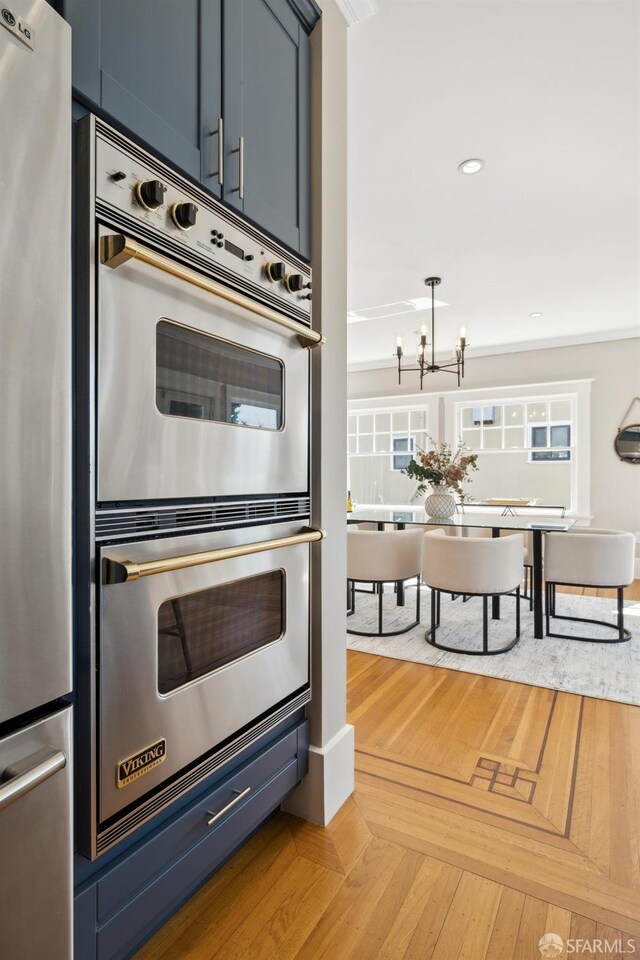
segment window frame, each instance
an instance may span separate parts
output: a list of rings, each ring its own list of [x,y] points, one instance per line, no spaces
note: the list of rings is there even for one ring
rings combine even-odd
[[[432,424],[438,425],[437,408],[433,409],[433,396],[427,394],[415,396],[369,398],[360,400],[349,400],[347,406],[347,451],[346,455],[347,487],[353,494],[352,475],[352,461],[365,457],[387,458],[386,469],[396,478],[402,471],[393,469],[394,450],[390,449],[395,439],[408,438],[413,448],[406,452],[396,452],[396,456],[415,455],[416,450],[423,444],[427,448],[430,444],[429,438],[432,434]],[[361,416],[373,416],[390,414],[389,431],[380,431],[380,435],[389,434],[389,445],[386,450],[375,450],[375,418],[373,422],[371,431],[361,431]],[[393,414],[407,414],[407,430],[398,430],[393,424]],[[361,436],[371,436],[373,450],[361,451],[359,441]],[[421,414],[420,428],[411,427],[411,414]],[[401,503],[389,504],[399,509],[409,506],[411,501],[406,500]],[[379,501],[375,500],[368,504],[363,500],[359,501],[360,506],[372,506],[379,505]]]
[[[550,463],[569,463],[571,472],[570,495],[567,505],[567,515],[573,517],[590,518],[590,497],[591,487],[590,464],[590,403],[592,379],[527,384],[449,391],[443,396],[444,422],[443,438],[455,445],[461,435],[461,418],[459,411],[462,406],[485,406],[536,403],[559,401],[571,401],[569,422],[572,426],[572,457],[570,461],[539,461]],[[509,453],[521,453],[529,448],[500,448],[494,449],[482,448],[482,454]],[[528,425],[524,416],[522,427],[526,432]],[[502,430],[509,426],[502,423]],[[560,423],[554,420],[548,423]]]

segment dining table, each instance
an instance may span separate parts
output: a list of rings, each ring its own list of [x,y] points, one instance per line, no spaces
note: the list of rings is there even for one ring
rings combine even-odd
[[[512,514],[506,515],[467,512],[454,514],[451,518],[442,519],[430,517],[422,507],[400,509],[376,506],[372,507],[361,507],[347,513],[347,524],[374,523],[379,531],[390,525],[399,531],[411,525],[453,528],[457,530],[490,529],[494,538],[500,536],[501,531],[530,533],[532,537],[532,589],[534,628],[534,637],[540,639],[544,637],[543,536],[546,532],[566,532],[574,525],[575,519],[555,516],[547,517],[543,516],[525,517]],[[500,596],[492,597],[492,619],[500,619]],[[404,606],[404,589],[402,583],[397,583],[397,605]]]

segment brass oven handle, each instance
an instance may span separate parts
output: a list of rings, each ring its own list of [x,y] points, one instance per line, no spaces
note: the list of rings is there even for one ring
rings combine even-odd
[[[228,301],[280,326],[297,335],[298,340],[304,347],[312,347],[325,343],[325,338],[320,332],[309,329],[302,324],[242,295],[159,254],[133,239],[122,234],[112,234],[101,237],[100,252],[101,262],[111,268],[116,268],[132,259],[137,259]]]
[[[251,787],[248,787],[241,791],[234,788],[233,792],[236,796],[217,813],[213,815],[211,811],[206,811],[207,815],[211,818],[206,821],[209,827],[213,825],[247,796],[251,792]]]
[[[309,543],[326,539],[326,531],[320,529],[306,528],[298,534],[286,537],[223,548],[198,553],[136,563],[128,560],[105,559],[103,571],[103,583],[107,584],[122,583],[161,573],[171,572],[213,562],[231,559],[299,544]]]
[[[0,811],[41,784],[66,766],[67,758],[61,750],[55,750],[39,762],[22,773],[15,776],[0,784]]]

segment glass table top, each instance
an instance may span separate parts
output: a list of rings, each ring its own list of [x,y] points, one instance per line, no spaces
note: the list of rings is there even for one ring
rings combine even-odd
[[[467,512],[467,507],[464,514],[456,514],[450,518],[443,520],[430,517],[423,508],[392,509],[383,507],[356,509],[347,515],[347,523],[365,522],[376,523],[433,525],[439,527],[484,528],[506,530],[522,530],[527,531],[536,530],[565,532],[573,526],[575,520],[566,518],[538,516],[530,517]]]

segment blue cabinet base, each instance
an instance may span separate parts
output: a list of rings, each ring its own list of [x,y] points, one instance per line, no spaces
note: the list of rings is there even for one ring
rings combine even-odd
[[[75,899],[75,960],[127,960],[215,873],[279,806],[306,773],[308,758],[308,722],[300,719],[240,767],[208,789],[199,792],[192,802],[178,810],[175,816],[101,869],[98,861],[97,871],[77,888]],[[228,812],[210,825],[211,817],[229,805]]]

